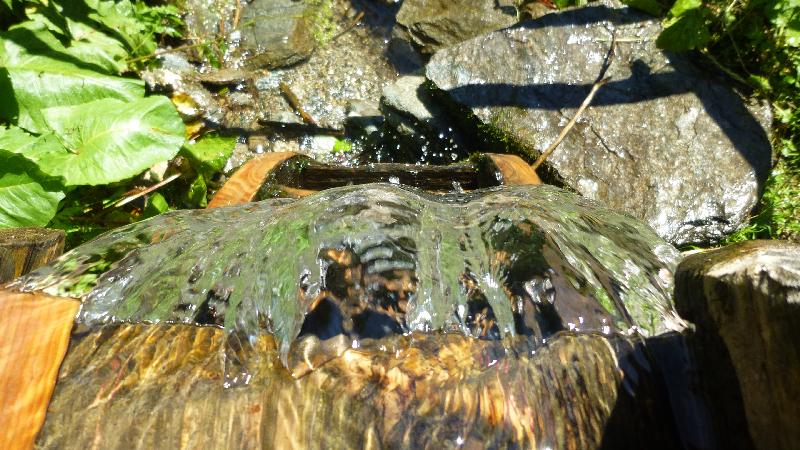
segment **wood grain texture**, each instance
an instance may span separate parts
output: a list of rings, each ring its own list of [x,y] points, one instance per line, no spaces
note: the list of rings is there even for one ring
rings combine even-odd
[[[490,159],[502,176],[501,184],[505,185],[537,185],[542,183],[534,169],[518,156],[512,155],[487,153],[486,156]]]
[[[16,228],[0,229],[0,283],[4,283],[46,264],[62,254],[64,246],[65,236],[64,230],[58,230],[30,227],[32,228]]]
[[[658,449],[679,449],[667,419],[654,413],[651,405],[661,405],[650,378],[641,373],[636,384],[622,388],[623,376],[611,343],[600,335],[558,335],[534,352],[506,353],[501,343],[448,334],[438,334],[390,337],[370,348],[351,349],[349,340],[343,338],[341,354],[319,349],[329,344],[311,337],[295,347],[288,361],[314,360],[315,369],[295,379],[283,366],[274,341],[268,334],[244,340],[219,328],[172,324],[119,324],[76,335],[63,365],[44,427],[37,440],[38,449],[68,449],[137,450],[164,449],[431,449],[459,448]],[[248,382],[225,388],[225,381],[246,372]],[[317,350],[329,355],[327,360],[316,361]],[[382,344],[398,352],[380,350]]]
[[[250,160],[237,170],[233,175],[214,196],[208,204],[208,208],[214,208],[251,202],[269,174],[274,169],[282,163],[298,155],[293,152],[276,152],[264,154]]]
[[[80,304],[77,300],[45,295],[0,291],[0,431],[0,448],[5,450],[28,449],[32,447],[37,434],[43,424],[46,412],[55,384],[58,371],[67,349],[74,318]]]

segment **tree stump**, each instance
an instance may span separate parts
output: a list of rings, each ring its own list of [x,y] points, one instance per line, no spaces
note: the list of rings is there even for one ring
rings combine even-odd
[[[8,229],[0,229],[0,283],[4,283],[46,264],[62,254],[65,240],[65,231],[42,228],[10,228]]]

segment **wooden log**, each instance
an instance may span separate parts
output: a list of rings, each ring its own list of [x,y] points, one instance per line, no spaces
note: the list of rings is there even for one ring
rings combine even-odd
[[[394,182],[431,191],[450,191],[454,189],[454,183],[458,183],[464,190],[472,190],[478,187],[476,167],[469,165],[439,166],[427,166],[387,163],[353,167],[330,166],[316,163],[312,163],[302,168],[300,180],[300,187],[312,190],[322,190],[349,184],[363,184],[381,182]]]
[[[0,290],[0,431],[0,448],[10,450],[32,448],[35,438],[42,425],[55,384],[58,371],[67,349],[74,318],[80,304],[77,300],[39,294],[19,293]]]
[[[63,230],[59,230],[40,228],[9,228],[0,230],[0,283],[4,283],[46,264],[62,254],[65,240],[65,234]]]
[[[245,203],[257,199],[259,191],[267,180],[271,180],[270,192],[293,198],[300,198],[321,190],[352,184],[362,184],[380,182],[396,182],[434,192],[452,191],[457,186],[465,190],[501,185],[541,184],[541,180],[525,161],[514,155],[486,154],[477,159],[477,164],[458,164],[443,166],[426,166],[411,164],[386,163],[352,167],[332,166],[318,163],[307,157],[291,153],[273,153],[254,158],[239,169],[209,203],[209,207],[214,207]]]

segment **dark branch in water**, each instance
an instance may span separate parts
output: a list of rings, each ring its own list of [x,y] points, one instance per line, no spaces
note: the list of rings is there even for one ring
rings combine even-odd
[[[317,127],[318,125],[316,121],[303,109],[297,96],[293,93],[289,86],[285,82],[281,81],[279,85],[280,90],[290,105],[295,111],[302,119],[306,123],[313,126]]]

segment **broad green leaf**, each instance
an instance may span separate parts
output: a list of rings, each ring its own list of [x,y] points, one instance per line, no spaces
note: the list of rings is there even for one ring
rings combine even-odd
[[[149,218],[161,214],[169,210],[169,206],[166,200],[163,195],[157,192],[153,192],[147,199],[146,205],[143,211],[143,218]]]
[[[669,12],[670,17],[678,17],[691,10],[697,9],[702,7],[702,0],[677,0],[672,7]]]
[[[130,52],[135,55],[149,54],[156,49],[156,43],[152,36],[148,33],[145,25],[138,20],[132,3],[128,0],[87,0],[86,4],[94,10],[87,16],[96,22],[112,30],[120,40],[124,42]]]
[[[83,61],[91,63],[102,68],[110,74],[118,74],[124,72],[128,68],[126,60],[130,55],[121,42],[94,28],[80,22],[69,20],[69,27],[73,36],[73,40],[67,50],[69,54],[75,56]]]
[[[187,143],[180,152],[188,159],[196,171],[208,177],[222,170],[225,164],[230,157],[236,144],[236,137],[205,136],[193,143]]]
[[[54,133],[41,136],[33,146],[21,153],[38,164],[44,173],[63,178],[66,185],[97,185],[115,182],[135,176],[158,162],[170,159],[176,155],[184,141],[184,127],[178,113],[166,97],[155,96],[128,103],[113,99],[99,100],[76,106],[50,108],[41,112]]]
[[[5,119],[36,134],[48,131],[41,112],[46,107],[76,105],[103,98],[113,98],[123,100],[133,100],[144,97],[143,81],[105,75],[98,72],[98,66],[86,63],[76,56],[69,54],[50,32],[44,29],[33,29],[18,27],[0,34],[0,87],[4,91],[0,101],[0,119]]]
[[[684,51],[702,47],[710,40],[711,36],[704,19],[702,11],[696,9],[684,13],[679,17],[667,21],[662,32],[658,37],[656,43],[659,48],[671,51]]]
[[[55,216],[59,202],[64,198],[64,193],[60,190],[60,186],[39,172],[34,164],[22,157],[11,152],[0,149],[0,165],[3,169],[0,173],[0,227],[44,226]]]

